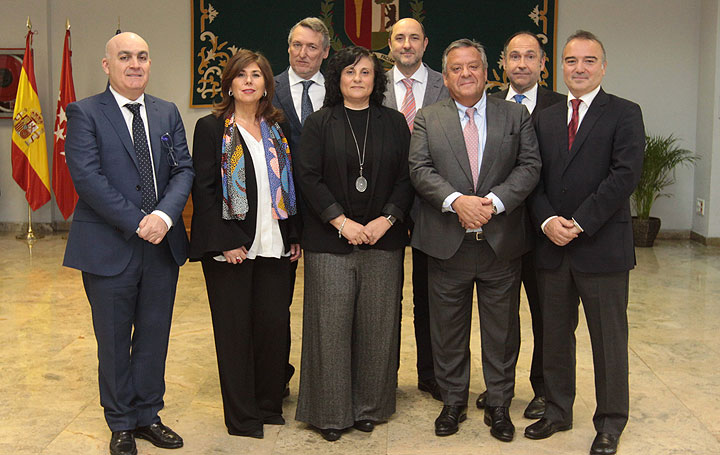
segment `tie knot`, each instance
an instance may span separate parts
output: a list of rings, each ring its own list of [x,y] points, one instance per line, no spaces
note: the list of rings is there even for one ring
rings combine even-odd
[[[411,78],[405,78],[400,81],[406,86],[404,87],[408,90],[411,90],[414,80]]]
[[[513,96],[513,98],[517,104],[522,104],[523,99],[527,97],[523,94],[517,94]]]
[[[303,90],[306,91],[307,91],[314,81],[310,80],[304,80],[300,82],[303,86]]]
[[[138,115],[140,111],[140,108],[141,104],[139,103],[128,103],[123,106],[127,108],[134,114],[132,115]]]
[[[472,121],[474,120],[474,114],[476,109],[473,107],[469,107],[471,108],[467,108],[465,112],[469,119]]]
[[[574,111],[578,111],[581,101],[581,100],[577,98],[571,100],[572,107]]]

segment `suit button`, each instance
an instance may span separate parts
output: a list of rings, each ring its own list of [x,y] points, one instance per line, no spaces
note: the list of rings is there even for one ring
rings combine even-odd
[[[565,188],[564,187],[561,191],[563,194],[567,192],[567,189]]]
[[[135,189],[138,191],[141,191],[141,187],[140,185],[136,185]]]

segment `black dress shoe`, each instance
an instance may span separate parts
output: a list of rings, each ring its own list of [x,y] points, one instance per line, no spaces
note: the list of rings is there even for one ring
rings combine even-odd
[[[552,422],[544,417],[538,421],[526,427],[524,433],[525,437],[532,439],[544,439],[549,437],[559,431],[564,431],[572,429],[572,423],[566,424]]]
[[[501,441],[506,442],[512,441],[515,432],[515,428],[510,418],[508,407],[486,407],[484,414],[484,423],[491,427],[490,432],[492,436]]]
[[[539,419],[543,417],[545,412],[546,401],[544,396],[535,396],[531,401],[526,408],[524,412],[524,417],[528,419]]]
[[[440,388],[437,382],[433,377],[429,379],[425,380],[418,379],[418,389],[422,391],[430,393],[434,399],[442,402],[443,401]]]
[[[611,455],[616,454],[619,439],[619,435],[615,435],[607,433],[599,432],[596,436],[592,444],[590,452],[591,455]]]
[[[339,440],[341,437],[341,430],[337,429],[327,428],[329,429],[320,429],[320,432],[324,439],[331,442]]]
[[[487,389],[480,394],[479,395],[476,401],[476,405],[478,409],[484,409],[485,407],[486,400],[487,396]]]
[[[174,449],[179,448],[183,446],[183,439],[171,429],[160,422],[160,421],[148,426],[138,427],[134,432],[135,437],[147,440],[154,445],[161,448]]]
[[[268,416],[263,418],[263,424],[276,425],[284,425],[286,422],[282,415],[271,415],[273,416]]]
[[[442,410],[435,422],[435,434],[438,436],[446,436],[454,434],[459,430],[459,424],[465,420],[467,416],[467,406],[444,405]]]
[[[361,420],[354,422],[354,423],[353,427],[358,430],[364,432],[371,432],[373,431],[375,426],[373,421],[368,420]]]
[[[137,455],[137,450],[135,441],[131,431],[117,431],[112,433],[110,444],[109,446],[111,455]]]

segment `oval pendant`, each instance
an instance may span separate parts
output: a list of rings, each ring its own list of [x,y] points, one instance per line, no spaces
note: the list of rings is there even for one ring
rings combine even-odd
[[[356,179],[355,186],[357,190],[357,191],[362,193],[366,191],[367,187],[367,181],[364,176],[360,176]]]

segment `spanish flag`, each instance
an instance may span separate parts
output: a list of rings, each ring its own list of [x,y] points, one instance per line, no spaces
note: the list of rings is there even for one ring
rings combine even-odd
[[[36,210],[50,200],[50,182],[44,125],[34,72],[32,48],[32,38],[33,32],[29,29],[26,39],[26,46],[14,109],[11,154],[13,178],[26,193],[26,198],[32,210]]]

